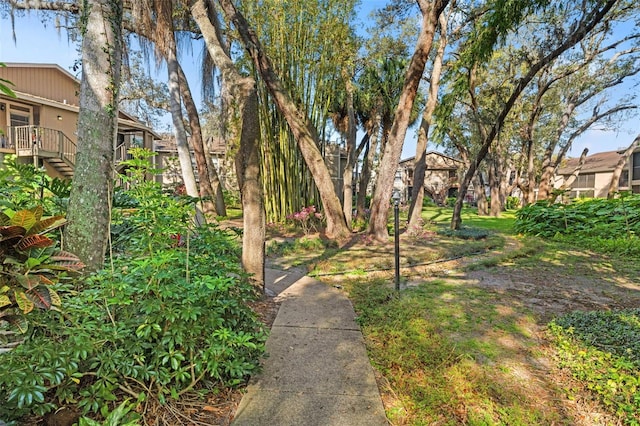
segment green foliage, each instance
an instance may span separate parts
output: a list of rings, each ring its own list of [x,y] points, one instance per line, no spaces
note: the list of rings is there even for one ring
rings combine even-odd
[[[581,246],[585,246],[602,252],[638,256],[640,251],[640,195],[624,194],[616,199],[594,199],[578,200],[568,205],[539,202],[521,209],[516,214],[515,230],[520,233],[550,238],[554,237],[561,240],[569,239],[580,242]]]
[[[520,206],[520,197],[508,196],[506,202],[506,209],[511,210],[515,210],[519,208]]]
[[[122,207],[114,209],[111,229],[114,255],[127,256],[139,253],[150,255],[155,251],[163,250],[174,245],[181,244],[182,240],[191,233],[194,226],[191,219],[195,213],[195,205],[198,199],[163,190],[160,184],[152,180],[146,180],[144,176],[156,174],[158,170],[152,168],[148,158],[154,155],[150,150],[135,148],[129,151],[133,158],[122,163],[126,168],[126,175],[120,176],[132,189],[125,191],[117,191],[114,200],[114,205]]]
[[[237,385],[258,367],[258,359],[264,350],[265,332],[246,302],[255,298],[253,288],[241,274],[233,241],[216,228],[202,231],[191,242],[191,253],[185,248],[168,249],[149,256],[124,258],[114,261],[113,271],[104,270],[89,278],[83,290],[73,296],[63,299],[65,308],[64,319],[56,312],[40,316],[40,326],[34,327],[28,341],[5,356],[0,369],[0,397],[7,400],[0,417],[5,419],[31,411],[38,414],[54,409],[56,404],[66,404],[75,401],[84,412],[99,412],[106,406],[110,408],[124,390],[142,400],[152,398],[162,401],[179,396],[194,389],[203,379],[216,384]]]
[[[1,92],[10,97],[15,98],[16,96],[12,89],[8,86],[10,85],[13,86],[13,83],[11,81],[1,78],[0,79],[0,92]],[[0,62],[0,67],[6,67],[6,64]]]
[[[65,211],[68,203],[71,181],[48,177],[43,169],[37,169],[31,164],[20,164],[15,155],[6,155],[3,164],[0,168],[0,208],[16,210],[31,209],[37,206],[42,206],[45,214],[50,215],[60,214]]]
[[[454,197],[448,197],[446,200],[446,206],[449,207],[454,207],[456,200],[456,198]]]
[[[150,399],[161,402],[178,398],[188,392],[207,393],[221,386],[237,385],[258,368],[266,337],[262,324],[247,303],[258,297],[241,268],[237,236],[214,226],[192,228],[192,200],[165,194],[154,183],[138,180],[148,169],[149,163],[139,158],[130,164],[129,179],[135,184],[125,197],[134,207],[117,212],[119,226],[125,228],[118,241],[118,248],[109,267],[88,277],[74,287],[61,284],[64,313],[55,311],[33,312],[33,325],[24,343],[4,356],[0,368],[0,420],[14,420],[28,414],[44,414],[60,405],[75,404],[84,414],[99,413],[108,420],[124,396],[133,397],[138,404]]]
[[[127,399],[120,404],[116,409],[108,413],[102,413],[105,418],[104,422],[98,422],[89,418],[85,417],[80,418],[79,421],[78,426],[135,426],[139,425],[138,419],[139,415],[131,411],[133,407]]]
[[[549,332],[557,346],[560,365],[570,370],[574,376],[585,383],[588,389],[595,393],[608,408],[619,417],[624,425],[640,425],[640,308],[620,311],[574,312],[559,318],[549,324]]]
[[[229,190],[223,190],[223,197],[225,205],[225,206],[230,207],[241,207],[241,204],[240,195],[237,191]]]
[[[66,222],[62,216],[43,217],[43,207],[37,207],[31,210],[23,210],[16,212],[0,213],[0,352],[16,345],[21,337],[28,329],[27,315],[35,309],[57,309],[61,303],[60,297],[54,288],[56,282],[64,278],[64,272],[77,272],[84,266],[75,255],[55,248],[56,241],[46,235]]]
[[[486,229],[474,228],[467,227],[463,227],[458,230],[453,230],[449,228],[439,229],[438,233],[449,237],[453,237],[470,240],[477,240],[484,239],[492,235],[492,232]]]
[[[437,207],[436,203],[429,197],[423,197],[423,207]]]
[[[314,252],[322,251],[334,244],[333,242],[319,238],[309,237],[303,237],[301,238],[291,239],[280,242],[272,242],[267,245],[266,249],[267,255],[278,256],[284,256],[295,253],[303,252],[316,251]]]

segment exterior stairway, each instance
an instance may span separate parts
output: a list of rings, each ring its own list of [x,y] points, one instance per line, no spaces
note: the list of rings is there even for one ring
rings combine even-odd
[[[73,177],[77,149],[76,144],[61,131],[37,126],[29,125],[31,126],[14,126],[9,129],[10,138],[9,141],[10,147],[14,147],[18,157],[32,157],[34,160],[41,159],[47,163],[65,178],[70,179]]]
[[[18,157],[30,157],[36,160],[42,160],[52,167],[62,176],[67,179],[72,179],[74,175],[77,148],[75,143],[60,130],[51,129],[38,126],[28,125],[30,126],[15,126],[9,128],[9,136],[8,148],[15,148],[15,152]],[[128,147],[126,143],[122,143],[114,150],[114,160],[117,167],[121,161],[129,158],[127,151]]]

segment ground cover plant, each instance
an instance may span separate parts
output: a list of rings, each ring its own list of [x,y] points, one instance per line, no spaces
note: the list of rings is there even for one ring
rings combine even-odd
[[[561,365],[571,370],[573,375],[584,384],[586,388],[598,395],[599,399],[617,415],[625,424],[634,425],[640,424],[640,377],[638,373],[640,369],[640,309],[628,309],[630,310],[611,311],[573,312],[555,319],[550,325],[550,333],[559,349],[557,354]]]
[[[200,404],[210,395],[241,383],[258,368],[266,337],[265,328],[249,305],[258,296],[240,267],[237,234],[213,226],[194,228],[192,222],[194,203],[191,199],[164,192],[154,183],[140,178],[149,171],[149,164],[139,157],[128,163],[131,188],[122,198],[127,200],[126,207],[114,213],[116,231],[108,265],[105,269],[71,282],[53,283],[51,287],[60,297],[59,310],[31,311],[31,326],[22,344],[0,356],[0,420],[14,424],[36,423],[42,416],[63,406],[70,407],[77,418],[82,414],[81,424],[116,418],[124,424],[142,416],[145,423],[181,424],[184,414],[173,406],[185,398]]]
[[[16,155],[5,155],[0,171],[0,210],[9,210],[14,211],[31,209],[37,207],[42,208],[44,216],[51,216],[63,214],[66,210],[70,188],[70,181],[48,177],[43,170],[38,169],[31,164],[23,164],[16,162]]]
[[[624,193],[614,199],[587,199],[575,200],[568,204],[539,202],[526,207],[517,212],[517,219],[515,223],[515,230],[520,233],[548,238],[556,238],[560,240],[574,240],[579,239],[582,246],[609,253],[640,256],[640,195]]]

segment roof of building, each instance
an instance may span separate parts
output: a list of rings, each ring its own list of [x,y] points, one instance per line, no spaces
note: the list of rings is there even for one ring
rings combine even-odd
[[[80,84],[80,81],[71,73],[60,66],[56,64],[48,63],[26,63],[8,62],[4,62],[5,66],[8,68],[51,68],[55,69],[61,73],[75,82]]]
[[[613,171],[622,155],[625,151],[607,151],[587,156],[584,164],[580,172],[581,174],[600,173]],[[558,170],[559,175],[571,175],[579,163],[579,158],[569,158],[564,160]],[[628,168],[628,164],[625,164],[624,170]]]

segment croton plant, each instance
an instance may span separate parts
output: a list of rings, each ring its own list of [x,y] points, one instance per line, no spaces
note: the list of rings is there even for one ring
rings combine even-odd
[[[27,315],[35,309],[57,309],[62,302],[54,288],[63,273],[80,271],[84,266],[77,256],[58,248],[56,239],[50,233],[65,224],[64,216],[43,217],[42,206],[27,210],[0,212],[0,353],[8,350],[20,343],[20,338],[28,329]]]

